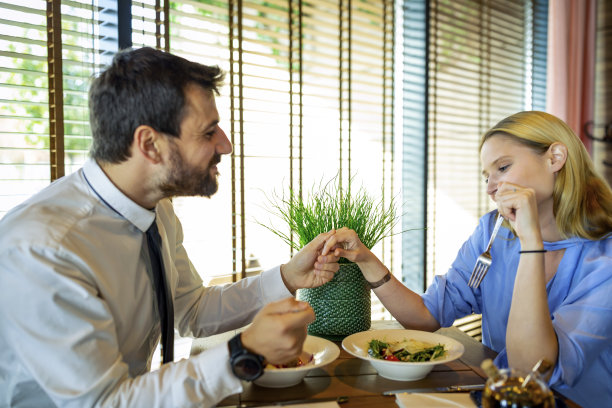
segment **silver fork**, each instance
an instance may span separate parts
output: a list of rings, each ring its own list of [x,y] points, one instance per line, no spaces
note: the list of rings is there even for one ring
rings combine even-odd
[[[492,259],[490,253],[490,249],[504,218],[498,215],[493,231],[486,249],[482,254],[478,257],[468,283],[469,287],[477,288],[488,271],[492,262]]]

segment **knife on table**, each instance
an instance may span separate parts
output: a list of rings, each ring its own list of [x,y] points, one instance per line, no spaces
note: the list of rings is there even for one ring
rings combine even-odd
[[[343,404],[349,401],[347,396],[339,396],[341,397],[329,398],[316,398],[304,399],[285,401],[269,402],[243,403],[235,406],[235,408],[252,408],[256,407],[279,406],[283,406],[303,404],[311,404],[323,402],[332,402],[334,401],[338,404]]]
[[[400,389],[387,391],[383,392],[383,395],[393,395],[401,393],[439,393],[450,392],[448,393],[457,392],[469,392],[479,390],[483,390],[485,384],[475,384],[473,385],[456,385],[441,387],[420,388],[404,389]]]

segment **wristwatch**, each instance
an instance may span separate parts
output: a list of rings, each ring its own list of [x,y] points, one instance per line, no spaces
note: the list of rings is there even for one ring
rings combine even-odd
[[[228,341],[228,346],[232,371],[237,378],[247,381],[253,381],[260,377],[264,371],[264,357],[249,351],[242,345],[241,338],[241,334],[239,333]]]

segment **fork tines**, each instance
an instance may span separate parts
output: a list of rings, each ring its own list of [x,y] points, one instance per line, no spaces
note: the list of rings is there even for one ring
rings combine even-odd
[[[478,257],[470,278],[468,282],[468,286],[473,288],[477,288],[480,284],[484,277],[487,273],[492,263],[492,259],[489,251],[500,227],[503,221],[503,217],[498,214],[498,216],[492,233],[488,244],[485,251]]]
[[[472,272],[468,285],[470,287],[477,288],[488,271],[492,261],[491,257],[485,257],[483,253],[478,259]]]

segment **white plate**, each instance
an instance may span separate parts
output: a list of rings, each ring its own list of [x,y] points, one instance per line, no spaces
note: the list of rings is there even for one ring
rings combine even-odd
[[[385,329],[383,330],[372,330],[356,333],[345,338],[342,343],[342,346],[346,351],[354,356],[370,362],[381,376],[389,379],[403,381],[413,381],[421,379],[428,375],[435,365],[446,363],[458,359],[464,352],[464,346],[459,342],[449,337],[434,333],[424,331],[396,329]],[[446,354],[442,357],[428,362],[412,362],[390,361],[373,358],[368,355],[368,350],[369,342],[374,339],[388,342],[392,342],[412,339],[432,344],[443,344],[446,350]]]
[[[266,369],[261,377],[253,382],[261,387],[281,388],[295,385],[302,381],[302,380],[311,369],[322,367],[334,361],[340,355],[340,350],[338,346],[330,341],[319,337],[308,335],[303,346],[303,352],[308,355],[312,354],[313,358],[309,363],[299,367]]]

